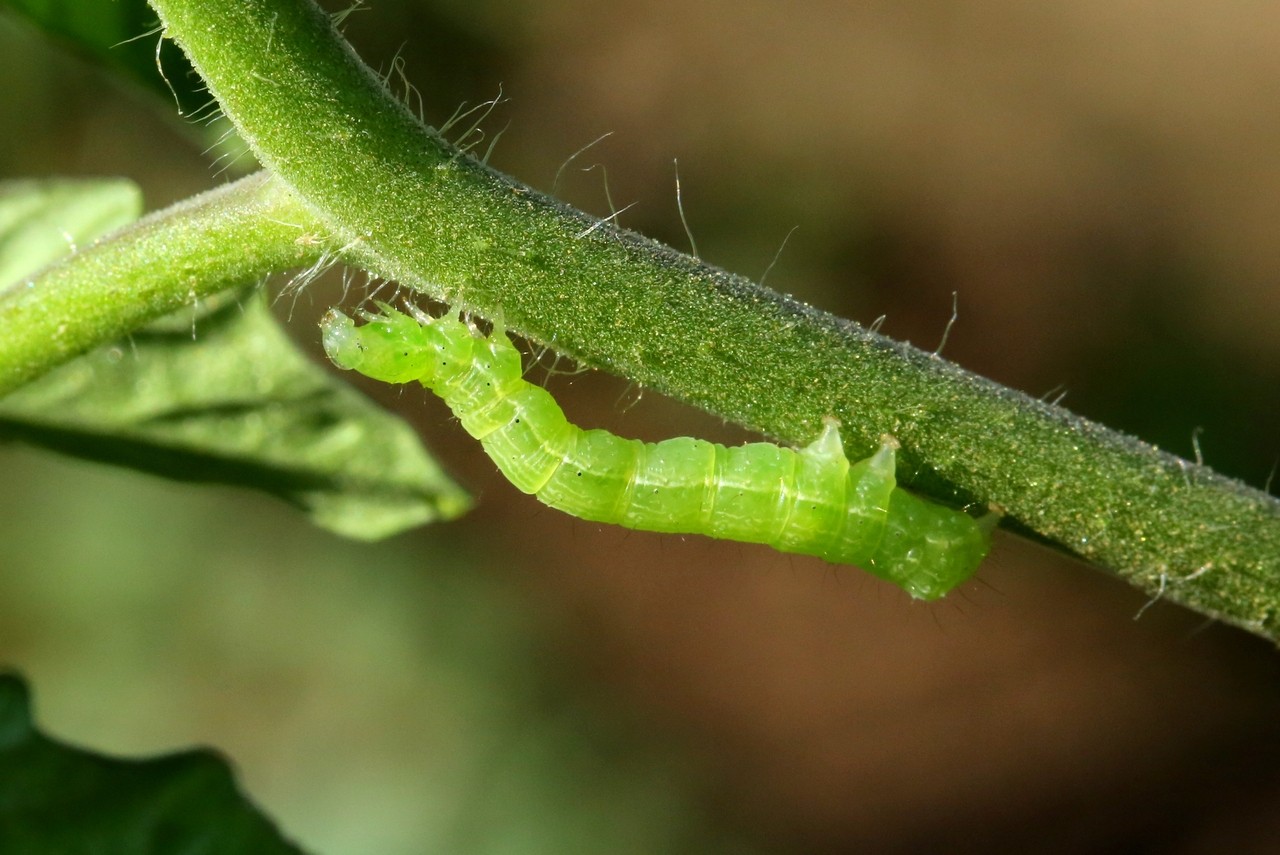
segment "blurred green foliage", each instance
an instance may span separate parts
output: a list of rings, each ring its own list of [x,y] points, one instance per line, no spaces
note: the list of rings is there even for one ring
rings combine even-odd
[[[944,353],[976,371],[1048,398],[1187,455],[1196,426],[1209,464],[1261,486],[1277,455],[1274,198],[1273,20],[1239,3],[1207,17],[1200,2],[1149,10],[988,2],[795,7],[705,3],[563,4],[382,1],[348,19],[344,30],[376,67],[399,54],[432,122],[506,91],[490,130],[509,124],[493,162],[547,190],[568,156],[607,130],[616,133],[566,168],[556,192],[588,210],[607,215],[602,164],[625,225],[683,246],[669,162],[679,156],[685,206],[705,258],[758,276],[797,223],[768,284],[867,323],[884,313],[886,333],[934,347],[959,291],[959,316]],[[243,784],[292,837],[318,852],[510,851],[727,851],[732,845],[706,832],[693,761],[672,758],[662,733],[624,708],[642,704],[581,666],[614,636],[525,593],[514,583],[555,547],[553,526],[528,507],[370,547],[319,534],[288,509],[230,488],[190,489],[12,448],[0,450],[0,657],[32,678],[48,731],[106,751],[139,755],[210,743],[234,758]],[[1010,547],[1000,550],[976,599],[923,615],[879,602],[890,618],[837,606],[877,599],[842,577],[779,569],[715,587],[691,564],[651,584],[617,585],[609,605],[633,634],[634,669],[675,685],[736,773],[717,792],[755,786],[764,794],[744,821],[815,830],[813,852],[923,839],[978,842],[1007,833],[1022,846],[1221,848],[1219,834],[1275,840],[1273,651],[1150,609],[1087,571]],[[161,87],[158,110],[146,110],[9,16],[0,16],[2,175],[123,174],[138,180],[153,206],[209,186],[211,170]],[[646,419],[620,385],[558,377],[567,398],[596,383],[599,422]],[[155,41],[144,37],[126,48],[141,75],[154,69]],[[309,292],[290,305],[310,335]],[[130,4],[86,0],[106,15]],[[743,617],[716,625],[716,604]]]
[[[6,627],[0,659],[23,668],[36,686],[46,727],[111,754],[143,755],[211,743],[234,759],[248,793],[304,848],[321,853],[454,851],[512,853],[697,851],[710,840],[693,807],[686,769],[672,754],[630,737],[618,714],[588,688],[563,680],[568,671],[518,597],[501,587],[488,565],[512,556],[461,553],[443,535],[365,547],[318,533],[296,515],[264,498],[224,489],[200,490],[9,449],[0,454],[6,482],[27,485],[0,498],[0,623]]]
[[[298,853],[282,839],[272,825],[246,803],[236,789],[226,762],[208,752],[192,752],[144,761],[111,759],[50,740],[33,725],[29,689],[19,677],[0,673],[0,848],[8,852],[52,852],[71,853],[107,851],[121,855],[147,855],[158,852],[197,851],[212,853]]]

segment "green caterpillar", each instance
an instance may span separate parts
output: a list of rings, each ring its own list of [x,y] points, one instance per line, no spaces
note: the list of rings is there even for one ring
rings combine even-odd
[[[502,472],[518,489],[579,518],[657,532],[688,533],[767,544],[781,551],[818,556],[835,563],[856,564],[925,600],[937,599],[971,576],[989,549],[995,513],[979,519],[913,495],[895,486],[895,440],[888,436],[874,455],[851,465],[844,453],[836,420],[828,419],[815,442],[799,450],[761,442],[731,448],[688,437],[646,443],[572,425],[549,392],[524,380],[521,355],[501,330],[484,337],[455,317],[434,318],[415,310],[410,316],[381,303],[382,315],[366,314],[362,327],[334,309],[321,322],[325,350],[337,365],[392,384],[418,381],[444,399],[470,435],[477,438]]]

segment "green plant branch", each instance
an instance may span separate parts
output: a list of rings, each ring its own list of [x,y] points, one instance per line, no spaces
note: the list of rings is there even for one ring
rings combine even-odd
[[[813,438],[824,415],[840,417],[853,452],[869,452],[879,434],[892,433],[904,444],[904,473],[922,472],[910,485],[940,498],[970,498],[999,505],[1013,522],[1119,574],[1148,591],[1273,638],[1280,636],[1280,502],[1256,490],[964,371],[949,362],[802,305],[682,254],[568,208],[459,153],[418,121],[357,58],[312,0],[152,0],[169,34],[181,45],[258,156],[334,230],[352,259],[378,273],[494,318],[589,365],[605,368],[767,434],[800,444]]]
[[[0,293],[0,395],[101,344],[116,340],[150,321],[220,291],[249,282],[279,270],[318,263],[323,254],[326,230],[284,185],[260,173],[150,215]]]

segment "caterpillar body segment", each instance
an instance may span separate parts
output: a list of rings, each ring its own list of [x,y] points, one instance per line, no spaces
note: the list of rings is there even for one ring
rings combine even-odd
[[[805,448],[793,449],[762,442],[730,447],[684,436],[650,444],[572,425],[549,392],[524,380],[520,354],[501,330],[485,337],[455,318],[408,315],[381,304],[382,314],[368,314],[362,326],[333,309],[322,322],[325,349],[336,364],[390,383],[418,382],[440,395],[513,485],[548,505],[584,519],[661,532],[701,534],[719,538],[767,544],[781,551],[818,556],[834,563],[855,564],[923,599],[937,599],[970,576],[987,553],[994,514],[980,520],[898,489],[895,476],[896,441],[888,436],[874,455],[853,464],[846,458],[835,419],[827,419],[819,437]]]

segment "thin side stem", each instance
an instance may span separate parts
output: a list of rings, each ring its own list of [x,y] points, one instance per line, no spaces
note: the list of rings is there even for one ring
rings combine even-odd
[[[279,270],[316,263],[325,250],[320,236],[329,233],[285,186],[259,173],[144,218],[0,293],[0,396],[60,364],[95,347],[120,338],[146,322],[225,289],[246,283]]]

